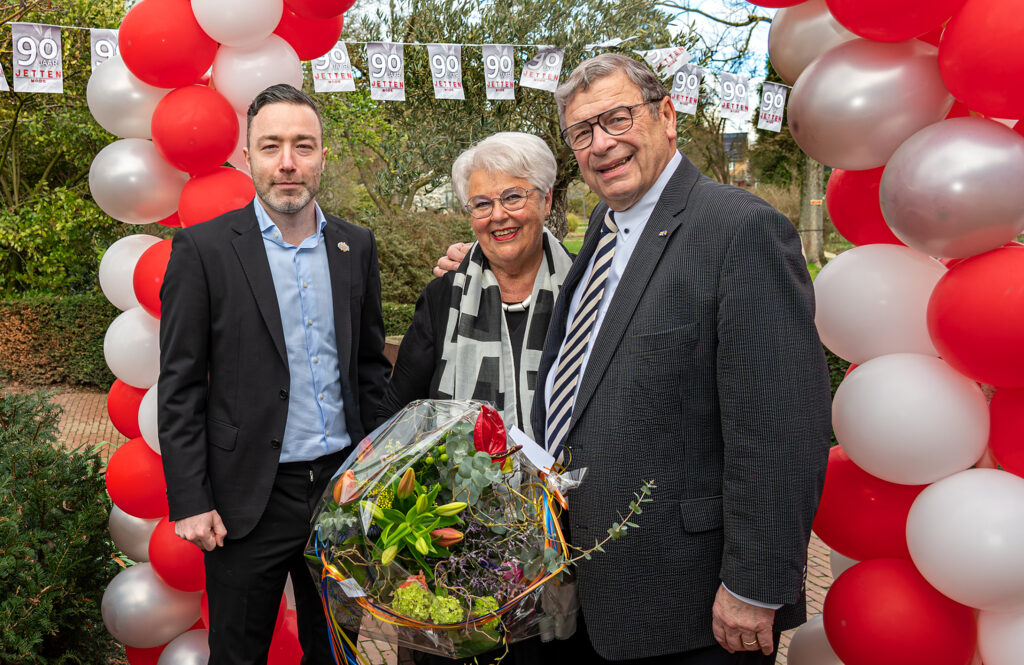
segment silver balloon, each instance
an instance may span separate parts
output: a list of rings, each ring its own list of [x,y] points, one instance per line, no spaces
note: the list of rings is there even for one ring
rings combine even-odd
[[[854,39],[829,50],[810,64],[799,77],[793,88],[788,109],[789,127],[796,142],[810,157],[834,167],[851,170],[864,170],[884,165],[899,145],[917,131],[944,118],[954,101],[940,78],[935,47],[917,40],[895,43],[885,43]]]
[[[880,200],[884,217],[896,236],[913,249],[933,256],[955,258],[971,256],[999,247],[1012,240],[1024,229],[1024,138],[1002,124],[979,117],[965,117],[946,120],[922,129],[899,147],[885,168],[880,184]]]
[[[191,627],[200,617],[200,606],[201,592],[182,592],[167,586],[155,573],[149,563],[139,563],[122,571],[112,579],[103,596],[101,604],[101,613],[105,626],[114,638],[127,645],[137,648],[151,648],[165,644]]]
[[[157,104],[170,90],[155,87],[141,81],[128,70],[119,53],[94,69],[87,86],[87,102],[94,119],[109,132],[122,138],[151,138],[151,119]]]
[[[792,665],[843,665],[828,642],[824,628],[822,614],[810,619],[794,633],[790,642],[787,653],[787,664]]]
[[[154,529],[160,520],[139,518],[129,515],[115,505],[111,510],[108,522],[111,538],[115,546],[131,559],[137,562],[144,562],[149,560],[148,549],[149,541]]]
[[[172,640],[161,653],[157,665],[207,665],[210,653],[208,642],[208,630],[196,630],[188,631]]]
[[[94,200],[105,213],[122,222],[133,224],[148,224],[164,219],[177,209],[180,193],[188,179],[188,175],[175,169],[160,157],[151,141],[137,138],[128,138],[117,141],[105,147],[94,157],[89,174],[89,185]]]
[[[847,570],[859,562],[840,553],[834,550],[830,550],[829,562],[830,570],[834,580]]]
[[[838,23],[828,10],[825,0],[808,0],[797,5],[779,10],[772,21],[768,39],[768,50],[773,68],[788,84],[793,84],[808,65],[821,54],[840,44],[858,37]]]

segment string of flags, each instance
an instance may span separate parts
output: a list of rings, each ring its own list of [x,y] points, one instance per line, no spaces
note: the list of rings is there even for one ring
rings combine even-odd
[[[435,99],[465,100],[461,49],[466,46],[481,47],[485,82],[485,93],[488,100],[515,100],[515,44],[410,44],[394,42],[338,42],[329,52],[311,62],[314,91],[320,93],[355,92],[356,78],[349,56],[348,45],[365,45],[367,76],[371,99],[381,101],[406,101],[405,46],[426,46]],[[118,30],[11,22],[12,38],[13,88],[15,92],[62,94],[63,87],[62,29],[90,30],[91,68],[95,68],[118,54]],[[670,97],[677,113],[695,115],[705,74],[717,74],[718,113],[738,124],[745,124],[750,116],[750,79],[744,75],[709,71],[691,62],[689,52],[681,46],[635,51],[663,80],[671,77]],[[521,68],[518,86],[554,92],[559,84],[564,56],[564,48],[546,45],[528,45],[536,49],[535,54]],[[757,129],[780,132],[789,86],[780,83],[762,82]],[[587,44],[584,50],[597,51],[619,46],[635,38],[628,37]],[[0,91],[10,91],[3,67],[0,63]]]

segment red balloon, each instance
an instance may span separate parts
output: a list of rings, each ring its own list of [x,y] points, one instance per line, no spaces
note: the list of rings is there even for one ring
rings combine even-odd
[[[297,623],[297,618],[295,610],[287,609],[283,621],[278,624],[273,636],[267,661],[268,665],[299,665],[301,661],[303,652],[298,638]]]
[[[1004,389],[997,390],[990,403],[991,426],[990,431],[989,446],[998,463],[1008,472],[1024,477],[1024,389]]]
[[[930,586],[908,559],[883,558],[857,563],[834,581],[825,598],[823,610],[826,637],[836,656],[846,665],[967,665],[974,658],[977,636],[974,610],[949,599]]]
[[[133,287],[137,299],[145,311],[156,318],[160,318],[160,293],[171,252],[172,239],[164,239],[148,248],[141,256],[136,264],[133,276]]]
[[[163,219],[158,221],[157,223],[167,227],[174,228],[181,228],[181,223],[176,210],[174,213]]]
[[[328,19],[344,13],[354,5],[355,0],[285,0],[285,6],[301,16],[313,19]]]
[[[840,446],[834,446],[830,452],[824,488],[813,526],[815,533],[833,549],[848,557],[860,561],[883,557],[910,558],[906,536],[906,522],[911,505],[926,485],[911,486],[889,483],[869,474],[856,466]]]
[[[146,519],[158,519],[168,514],[166,487],[161,457],[148,446],[143,438],[139,437],[127,442],[118,448],[109,459],[105,476],[107,489],[113,503],[131,516]]]
[[[1014,124],[1013,130],[1020,135],[1024,136],[1024,120],[1019,120]]]
[[[1024,355],[1019,351],[1024,337],[1024,247],[1014,245],[993,250],[967,259],[951,267],[934,288],[928,305],[927,322],[931,339],[942,358],[956,370],[977,381],[1003,388],[1024,388]]]
[[[896,237],[888,226],[882,214],[879,197],[879,188],[884,166],[874,169],[859,171],[833,169],[829,179],[826,191],[826,203],[829,214],[837,231],[845,238],[855,245],[878,244],[904,244]]]
[[[1024,0],[968,0],[946,25],[940,45],[938,57],[940,73],[946,86],[954,96],[967,104],[969,108],[986,116],[1001,118],[1016,118],[1024,107],[1024,88],[1017,83],[1024,78],[1024,51],[1021,47],[1021,17],[1024,13]]]
[[[255,197],[255,189],[251,177],[240,170],[228,167],[221,167],[211,172],[191,179],[185,184],[180,197],[178,212],[182,225],[186,227],[210,220],[226,212],[245,206]]]
[[[191,85],[169,92],[156,106],[151,123],[153,143],[160,155],[170,164],[179,170],[194,174],[204,173],[224,164],[235,149],[239,135],[238,116],[228,101],[217,91],[205,86]]]
[[[274,32],[290,44],[296,52],[300,60],[313,60],[331,51],[340,37],[343,27],[343,16],[340,15],[325,19],[313,19],[297,14],[285,5],[281,20]]]
[[[938,26],[932,30],[923,34],[917,36],[918,39],[934,46],[939,46],[944,26]]]
[[[137,648],[125,645],[125,650],[127,659],[130,665],[157,665],[161,654],[167,645],[165,644],[157,647],[149,648]]]
[[[119,29],[119,49],[126,66],[139,79],[151,85],[162,88],[174,88],[188,85],[198,80],[213,63],[219,45],[201,29],[193,14],[189,0],[146,0],[135,5],[124,18]]]
[[[156,526],[150,539],[148,551],[151,565],[159,577],[170,587],[187,592],[201,591],[205,589],[204,551],[194,544],[184,540],[175,535],[174,524],[165,517]]]
[[[893,42],[907,40],[928,32],[941,25],[963,4],[965,0],[900,0],[896,2],[889,0],[825,0],[830,12],[837,21],[852,32],[862,37],[876,41]]]
[[[844,378],[850,374],[851,372],[859,366],[859,364],[855,363],[851,363],[848,368],[844,375]]]
[[[953,105],[950,111],[947,115],[945,119],[949,119],[963,117],[971,117],[971,110],[964,104],[958,100],[956,100]]]
[[[112,423],[119,432],[129,439],[136,438],[141,436],[138,420],[139,408],[141,401],[147,390],[130,385],[116,378],[108,393],[107,402],[108,415]]]

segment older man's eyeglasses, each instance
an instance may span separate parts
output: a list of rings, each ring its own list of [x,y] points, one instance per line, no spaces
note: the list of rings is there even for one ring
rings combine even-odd
[[[505,210],[512,212],[524,208],[528,201],[530,192],[540,191],[536,188],[526,189],[517,186],[504,190],[499,197],[492,197],[477,196],[470,198],[464,207],[473,218],[483,219],[492,215],[494,208],[494,202],[498,201]]]
[[[569,148],[575,151],[586,149],[592,144],[594,136],[594,125],[598,126],[608,134],[612,136],[617,136],[628,132],[634,124],[634,109],[653,103],[657,103],[661,100],[649,100],[634,105],[615,107],[600,114],[569,126],[561,132],[562,139]]]

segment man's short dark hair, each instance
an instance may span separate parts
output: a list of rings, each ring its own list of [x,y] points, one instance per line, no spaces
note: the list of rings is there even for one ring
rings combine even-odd
[[[247,127],[246,140],[248,144],[253,119],[263,107],[276,103],[283,103],[307,106],[314,111],[321,129],[321,143],[323,143],[323,120],[319,109],[314,99],[300,90],[288,84],[281,83],[273,85],[265,89],[254,98],[247,111]]]

